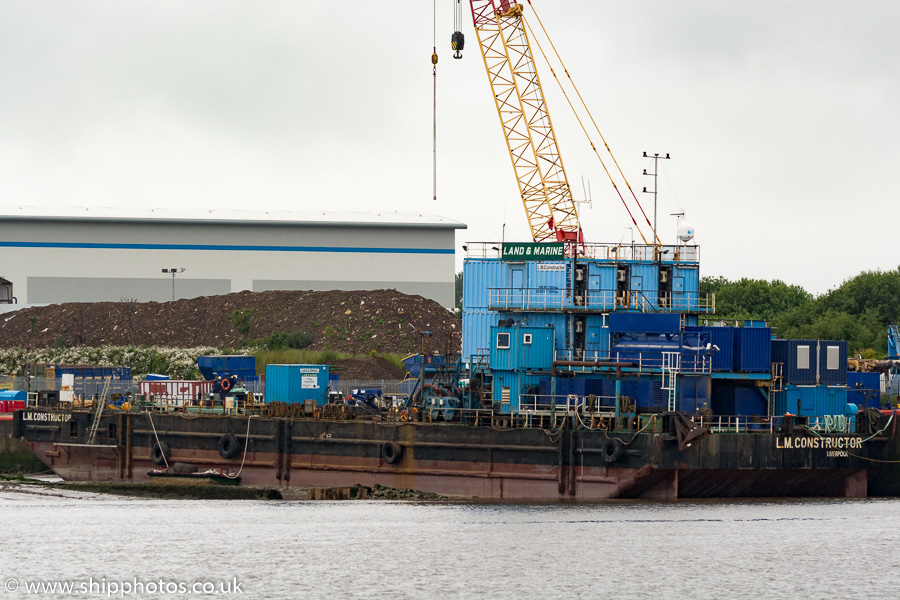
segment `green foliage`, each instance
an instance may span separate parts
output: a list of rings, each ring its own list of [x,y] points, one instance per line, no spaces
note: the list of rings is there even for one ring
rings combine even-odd
[[[56,349],[64,349],[69,347],[69,342],[64,336],[60,336],[55,339],[52,347]]]
[[[176,379],[195,379],[201,377],[197,365],[197,357],[206,354],[220,354],[216,348],[177,348],[118,346],[85,347],[65,348],[55,347],[32,351],[19,348],[0,350],[0,373],[13,373],[18,371],[22,365],[29,363],[92,364],[107,366],[131,366],[133,376],[139,378],[149,373],[165,373]]]
[[[298,332],[286,333],[282,332],[274,334],[259,341],[259,345],[270,350],[275,350],[288,348],[297,349],[302,349],[308,347],[312,342],[311,336],[305,332],[296,331]]]
[[[463,289],[463,272],[458,272],[455,276],[455,282],[454,280],[455,288],[455,306],[461,307],[462,303]]]
[[[743,279],[734,282],[721,277],[701,279],[700,291],[716,292],[716,316],[725,319],[767,319],[781,338],[848,340],[852,354],[860,354],[866,358],[883,358],[886,352],[886,335],[887,325],[900,321],[900,268],[886,272],[866,271],[846,281],[840,286],[816,298],[798,286],[789,285],[779,280],[771,281]]]
[[[800,286],[786,284],[780,280],[768,281],[743,278],[733,282],[721,277],[715,278],[702,278],[700,286],[701,292],[714,292],[716,296],[716,316],[725,319],[770,319],[774,315],[808,303],[814,298]]]
[[[353,354],[328,350],[320,352],[306,349],[300,350],[287,348],[274,350],[259,347],[253,354],[256,358],[257,372],[262,375],[265,371],[265,366],[269,364],[329,364],[337,360],[353,358]],[[403,355],[386,354],[378,355],[392,363],[401,367]],[[370,351],[369,356],[375,356]]]
[[[257,309],[239,309],[233,311],[227,315],[228,320],[232,323],[236,331],[244,335],[249,333],[251,326],[251,320],[257,313]]]

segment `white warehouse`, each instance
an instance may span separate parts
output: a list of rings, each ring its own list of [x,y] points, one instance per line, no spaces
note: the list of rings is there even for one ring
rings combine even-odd
[[[19,304],[134,300],[161,301],[241,291],[391,289],[430,298],[449,308],[454,304],[455,231],[466,227],[459,222],[428,214],[387,212],[374,213],[202,211],[170,211],[154,209],[127,211],[103,208],[71,208],[49,211],[35,207],[6,208],[0,216],[0,275],[13,284],[13,293]]]

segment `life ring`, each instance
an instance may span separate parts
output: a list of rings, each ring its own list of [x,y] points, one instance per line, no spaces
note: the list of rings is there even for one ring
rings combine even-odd
[[[403,450],[402,446],[398,443],[394,441],[390,441],[383,444],[381,454],[384,461],[389,464],[396,464],[402,458]]]
[[[237,439],[233,434],[229,433],[219,438],[217,445],[218,452],[222,458],[227,459],[235,458],[239,451],[239,444]]]
[[[170,450],[166,442],[158,442],[152,447],[150,457],[153,463],[159,466],[167,465],[168,460],[170,457]]]
[[[230,378],[223,378],[221,382],[220,383],[220,387],[224,392],[228,392],[231,388],[232,386],[232,382]]]
[[[601,454],[605,462],[609,463],[613,463],[619,460],[622,456],[624,452],[624,446],[620,439],[614,438],[608,438],[600,448]]]

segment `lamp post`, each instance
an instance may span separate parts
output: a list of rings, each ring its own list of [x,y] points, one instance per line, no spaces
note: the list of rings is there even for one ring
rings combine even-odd
[[[183,273],[185,270],[185,268],[163,268],[161,272],[166,274],[171,273],[172,277],[172,300],[175,301],[175,277],[177,273]]]

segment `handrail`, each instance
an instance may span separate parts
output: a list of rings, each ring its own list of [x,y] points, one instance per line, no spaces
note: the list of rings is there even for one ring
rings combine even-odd
[[[659,246],[647,244],[595,243],[588,242],[583,244],[582,250],[577,258],[623,261],[648,261],[666,263],[699,263],[699,245],[667,245]],[[466,258],[481,259],[495,259],[501,257],[502,242],[467,242],[465,246]]]
[[[661,348],[659,352],[603,351],[583,351],[579,357],[573,350],[554,350],[554,361],[577,361],[587,363],[598,363],[596,367],[586,364],[575,367],[569,366],[563,370],[572,372],[590,372],[602,367],[607,369],[612,368],[608,363],[621,363],[623,367],[635,372],[658,374],[665,368],[663,353],[669,351]],[[709,374],[712,370],[712,357],[704,353],[694,352],[681,353],[679,361],[679,373],[684,374]]]
[[[659,302],[659,296],[640,290],[632,290],[623,296],[615,289],[598,290],[590,289],[573,296],[570,290],[558,287],[521,288],[500,287],[488,289],[488,309],[493,310],[555,311],[571,310],[608,312],[614,310],[637,310],[643,312],[682,313],[711,313],[715,311],[715,292],[668,292],[665,302]]]

